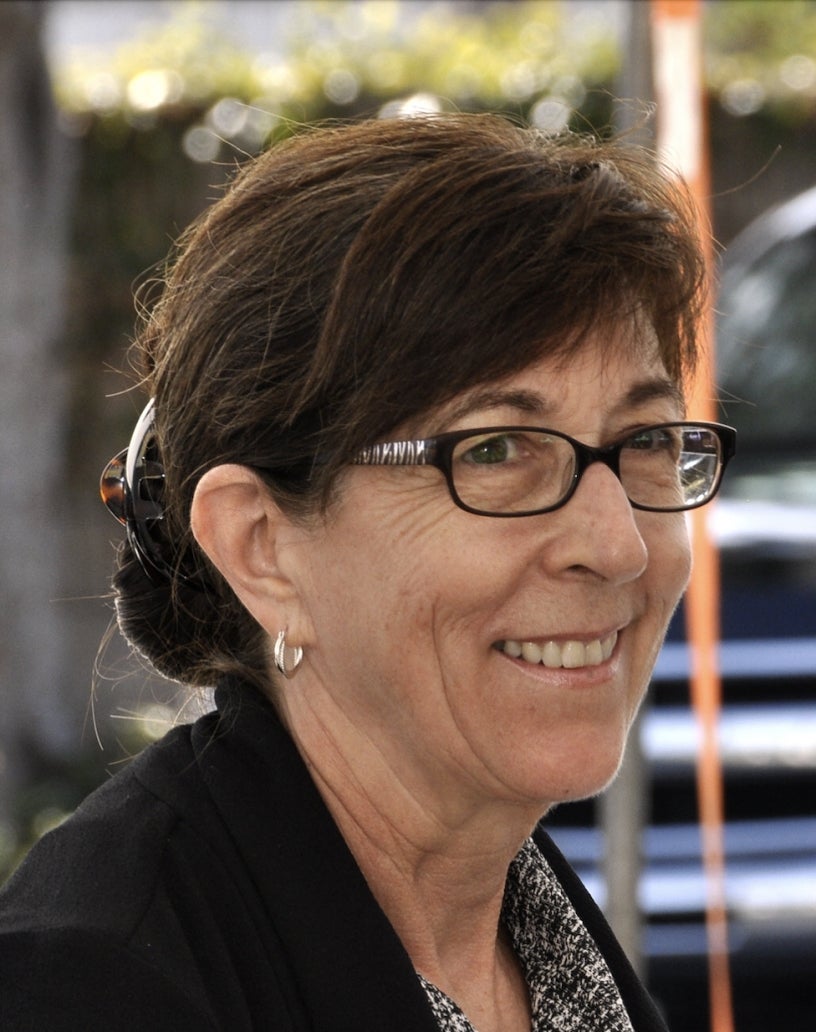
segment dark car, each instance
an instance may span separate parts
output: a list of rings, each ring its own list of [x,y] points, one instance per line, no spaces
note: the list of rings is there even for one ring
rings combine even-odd
[[[723,708],[720,741],[725,778],[726,887],[733,996],[737,1032],[804,1032],[816,1026],[816,188],[759,218],[734,241],[725,254],[718,305],[718,372],[722,419],[739,429],[738,450],[709,521],[721,555]],[[641,722],[641,744],[648,764],[651,820],[643,836],[639,900],[644,922],[643,951],[649,985],[665,1010],[673,1032],[699,1032],[709,1027],[708,983],[704,913],[706,897],[694,773],[700,738],[689,702],[688,661],[680,611],[656,669],[650,704]],[[602,903],[606,892],[600,872],[601,834],[586,803],[557,812],[552,831]]]
[[[718,340],[723,416],[740,430],[740,453],[714,517],[730,587],[750,589],[761,578],[760,610],[725,609],[726,637],[811,638],[816,637],[816,187],[757,220],[729,247],[723,272]],[[770,604],[769,592],[782,603],[780,610]]]

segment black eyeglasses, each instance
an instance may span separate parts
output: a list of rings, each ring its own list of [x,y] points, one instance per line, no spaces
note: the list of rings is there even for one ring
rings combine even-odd
[[[719,488],[725,467],[736,451],[736,431],[731,427],[709,422],[674,422],[642,427],[614,445],[593,448],[555,430],[518,426],[502,426],[450,432],[422,440],[385,442],[362,449],[353,462],[359,465],[431,465],[443,471],[452,499],[461,509],[479,515],[498,517],[530,516],[550,512],[566,504],[575,492],[585,470],[596,461],[607,465],[618,478],[633,508],[656,512],[675,512],[693,509],[711,501]]]

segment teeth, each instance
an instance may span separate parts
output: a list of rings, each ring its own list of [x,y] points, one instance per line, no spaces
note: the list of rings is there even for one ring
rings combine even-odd
[[[573,669],[590,666],[598,666],[610,657],[617,641],[617,631],[602,639],[596,639],[586,642],[575,640],[561,642],[549,641],[541,645],[534,642],[506,640],[499,645],[500,650],[514,658],[521,658],[530,664],[542,664],[547,667]]]

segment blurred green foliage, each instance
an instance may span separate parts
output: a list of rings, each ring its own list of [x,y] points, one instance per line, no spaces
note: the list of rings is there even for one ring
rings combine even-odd
[[[135,125],[151,126],[157,112],[172,108],[198,109],[228,96],[265,112],[272,118],[309,122],[322,117],[377,110],[385,101],[421,91],[450,106],[513,109],[524,115],[541,96],[554,96],[578,107],[588,89],[613,81],[619,57],[614,31],[601,8],[593,14],[568,12],[569,5],[545,0],[467,4],[419,4],[389,0],[335,0],[316,2],[287,3],[280,34],[268,52],[248,52],[230,32],[225,5],[194,2],[180,4],[169,23],[149,29],[113,53],[83,52],[56,69],[56,92],[62,107],[82,125],[83,115],[122,116]]]
[[[704,42],[707,86],[730,114],[744,116],[764,111],[785,122],[796,123],[812,119],[816,113],[816,4],[809,0],[712,0],[706,6]]]
[[[388,102],[420,93],[447,107],[511,110],[533,122],[547,118],[553,99],[579,110],[590,93],[612,87],[621,63],[622,4],[573,5],[567,0],[488,0],[480,3],[417,3],[406,0],[305,0],[285,5],[287,12],[270,23],[280,30],[267,51],[249,51],[230,30],[228,5],[191,0],[179,4],[169,22],[148,28],[113,52],[83,49],[55,69],[55,88],[61,106],[79,133],[93,117],[120,118],[147,130],[170,112],[204,112],[227,97],[253,108],[254,117],[220,108],[228,139],[230,132],[252,145],[281,119],[308,122],[332,116],[375,112]],[[816,111],[816,6],[812,0],[711,0],[704,5],[705,70],[709,89],[732,115],[746,115],[771,107],[784,120],[810,119]],[[206,125],[223,130],[211,113]]]

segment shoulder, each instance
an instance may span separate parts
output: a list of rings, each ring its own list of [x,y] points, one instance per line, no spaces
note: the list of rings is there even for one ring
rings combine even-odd
[[[19,929],[0,935],[0,1027],[6,1032],[28,1032],[36,1027],[55,1032],[112,1032],[150,1028],[152,1032],[214,1032],[216,1027],[202,1006],[202,1001],[119,941],[88,929],[59,927],[44,929]]]
[[[159,1015],[191,1014],[191,999],[199,994],[201,980],[191,956],[179,909],[190,905],[184,874],[195,867],[192,859],[213,852],[206,838],[217,839],[214,823],[202,815],[206,807],[195,791],[188,728],[179,728],[91,795],[65,823],[42,838],[0,894],[0,1028],[13,1030],[37,1027],[53,1029],[96,1029],[151,1027],[155,1029],[211,1028],[203,1017],[194,1024],[159,1019]],[[139,1022],[125,1019],[129,1006],[137,1008]],[[217,863],[207,866],[217,885]],[[201,909],[204,896],[193,907]]]
[[[144,784],[145,773],[157,783],[173,784],[171,770],[189,754],[187,728],[178,728],[158,747],[152,747],[124,770],[91,794],[68,820],[38,841],[0,896],[0,932],[9,928],[78,926],[99,932],[107,927],[126,939],[155,888],[155,882],[175,833],[184,818],[184,805],[175,805]]]
[[[148,1027],[153,1032],[219,1029],[244,1032],[256,1026],[259,1014],[276,1030],[294,1028],[290,1015],[299,1011],[288,960],[267,911],[261,887],[279,818],[276,808],[261,811],[257,797],[264,798],[269,777],[247,766],[246,747],[237,722],[214,713],[190,726],[177,728],[88,798],[70,819],[39,842],[0,895],[0,1028],[14,1032],[36,1028],[92,1032],[129,1032]]]

